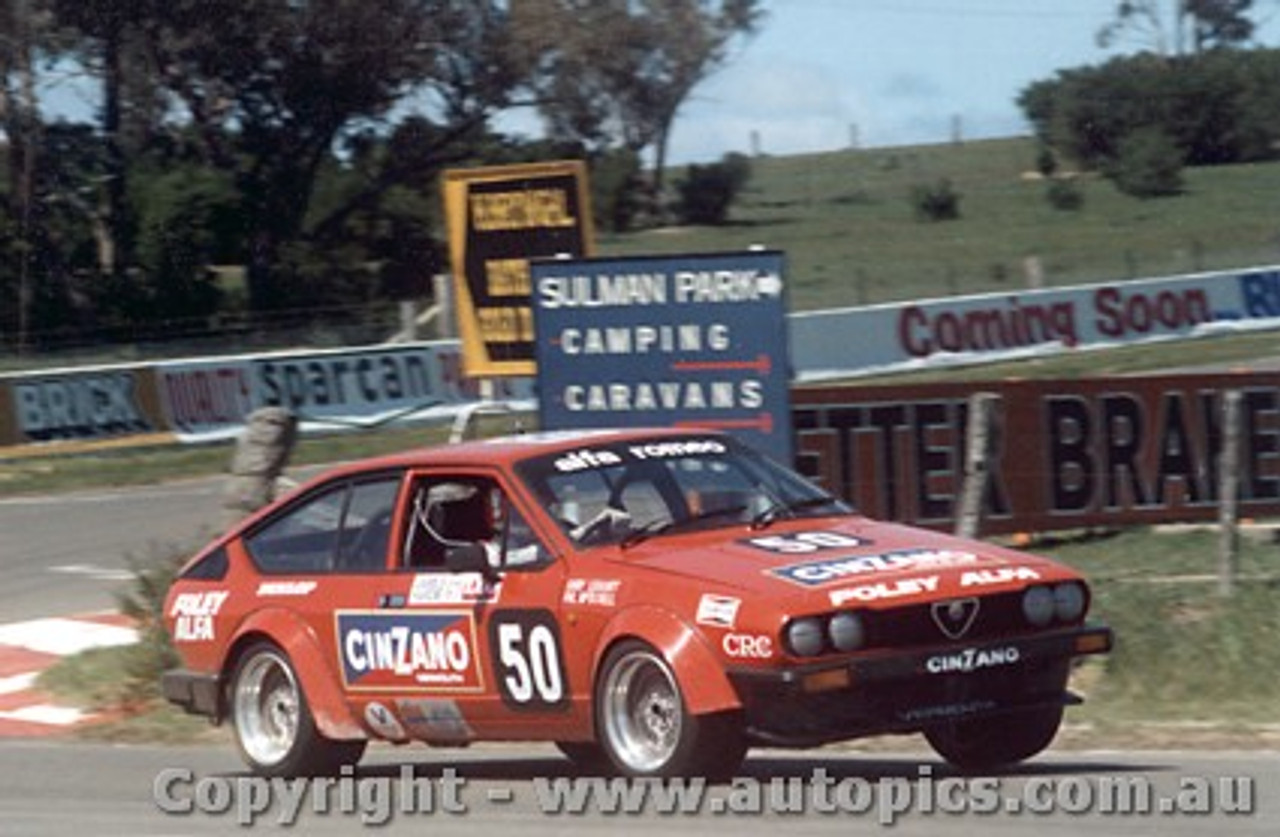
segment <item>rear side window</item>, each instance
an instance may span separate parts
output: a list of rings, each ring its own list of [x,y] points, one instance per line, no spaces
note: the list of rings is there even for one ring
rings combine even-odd
[[[271,574],[294,574],[338,571],[371,571],[381,569],[385,563],[393,509],[399,483],[399,475],[374,480],[350,481],[339,484],[291,507],[250,534],[245,541],[247,550],[260,571]]]
[[[355,483],[351,488],[343,524],[337,556],[337,569],[341,571],[358,572],[378,571],[385,568],[392,523],[399,486],[399,480],[381,480],[374,482]]]

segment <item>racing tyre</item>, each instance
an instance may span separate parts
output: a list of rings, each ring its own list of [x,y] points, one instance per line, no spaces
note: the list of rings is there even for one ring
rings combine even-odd
[[[596,727],[601,749],[616,770],[632,777],[707,776],[720,779],[731,775],[741,763],[747,749],[739,712],[694,715],[688,711],[676,675],[662,655],[648,644],[628,640],[615,646],[605,658],[596,694]]]
[[[335,741],[322,736],[316,726],[290,660],[277,646],[264,642],[252,646],[241,656],[230,684],[228,696],[235,740],[242,757],[255,773],[266,776],[326,775],[336,773],[342,765],[355,765],[363,754],[367,741]]]
[[[1011,765],[1034,756],[1049,746],[1056,735],[1063,716],[1063,706],[1054,706],[1020,711],[988,718],[950,721],[925,730],[925,737],[934,750],[948,762],[965,771],[989,770]]]

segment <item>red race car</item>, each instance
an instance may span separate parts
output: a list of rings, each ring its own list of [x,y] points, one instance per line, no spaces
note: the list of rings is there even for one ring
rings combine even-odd
[[[1073,696],[1066,688],[1072,658],[1110,650],[1111,630],[1085,624],[1090,589],[1074,571],[1041,557],[859,516],[841,500],[724,434],[657,430],[533,434],[415,451],[338,468],[254,515],[201,551],[183,568],[165,603],[167,625],[184,666],[163,676],[165,696],[189,711],[232,723],[238,748],[253,771],[269,775],[319,774],[359,760],[369,739],[451,745],[487,740],[549,741],[581,765],[636,776],[731,773],[752,745],[803,747],[876,734],[921,731],[944,759],[966,768],[987,768],[1024,760],[1048,747]]]

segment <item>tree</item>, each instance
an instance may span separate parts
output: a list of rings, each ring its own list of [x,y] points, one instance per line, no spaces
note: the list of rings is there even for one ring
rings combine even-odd
[[[186,134],[205,163],[230,175],[239,194],[247,235],[247,281],[252,308],[257,312],[292,305],[307,292],[300,282],[291,283],[282,254],[291,243],[312,241],[342,231],[350,217],[375,205],[381,195],[407,179],[431,176],[441,165],[462,158],[459,149],[484,131],[485,120],[506,101],[519,75],[508,54],[507,4],[498,0],[382,0],[373,14],[365,0],[271,0],[247,4],[240,0],[150,0],[140,34],[160,85],[176,100],[175,118],[190,125]],[[378,158],[376,167],[360,171],[361,183],[323,217],[309,215],[318,174],[339,144],[385,120],[393,107],[412,93],[429,103],[430,116],[418,115],[412,145]]]
[[[10,260],[16,263],[16,276],[11,277],[17,304],[11,308],[16,311],[15,323],[7,324],[16,331],[18,352],[24,352],[29,335],[32,306],[34,297],[32,263],[35,216],[40,207],[36,198],[37,150],[42,137],[36,89],[34,62],[36,47],[42,31],[48,25],[47,16],[36,11],[28,0],[9,0],[0,4],[0,120],[7,142],[9,200],[7,200]]]
[[[1280,132],[1280,108],[1274,93],[1280,83],[1280,51],[1257,48],[1249,50],[1214,49],[1198,55],[1164,58],[1149,53],[1115,58],[1101,65],[1060,70],[1054,79],[1037,81],[1022,91],[1018,100],[1042,144],[1088,168],[1104,169],[1119,156],[1119,146],[1128,135],[1146,128],[1156,128],[1176,145],[1186,165],[1207,165],[1273,159],[1278,155],[1273,140]]]
[[[661,195],[668,146],[678,112],[697,86],[728,61],[734,40],[755,32],[763,13],[758,0],[530,0],[520,18],[521,31],[540,67],[540,108],[553,136],[581,141],[596,149],[620,146],[631,151],[654,150],[655,192]]]
[[[1252,37],[1254,25],[1247,16],[1254,0],[1119,0],[1114,18],[1099,30],[1097,39],[1100,46],[1108,48],[1122,38],[1130,38],[1163,56],[1186,54],[1189,50],[1198,53],[1213,47],[1242,45]]]

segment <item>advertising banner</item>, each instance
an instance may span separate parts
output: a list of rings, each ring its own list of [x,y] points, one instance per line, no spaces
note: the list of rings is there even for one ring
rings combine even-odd
[[[999,396],[981,532],[985,534],[1147,524],[1214,519],[1219,495],[1218,464],[1223,442],[1222,400],[1228,388],[1243,391],[1241,516],[1280,515],[1280,373],[1235,374],[1150,376],[1099,380],[1010,381],[980,385]],[[909,386],[848,387],[794,390],[793,397],[799,469],[871,516],[950,530],[964,478],[967,405],[974,384],[913,384]]]
[[[789,390],[790,380],[785,314],[784,257],[780,251],[759,251],[739,253],[605,259],[539,261],[532,265],[541,426],[550,430],[628,426],[686,426],[727,429],[785,462],[791,459]]]
[[[529,264],[531,259],[564,255],[575,257],[591,256],[593,234],[585,165],[580,161],[553,162],[446,171],[443,190],[455,291],[455,304],[467,375],[475,377],[534,374],[534,359]]]
[[[149,369],[129,367],[98,367],[84,370],[15,375],[6,379],[8,415],[1,426],[8,428],[14,443],[104,439],[146,433],[162,429],[163,423],[154,377]]]
[[[815,379],[872,370],[902,369],[943,355],[975,362],[1013,356],[1058,352],[1079,348],[1184,338],[1247,328],[1280,327],[1280,268],[1265,268],[1004,294],[987,294],[794,314],[791,319],[793,355],[800,379]]]
[[[261,407],[282,406],[295,412],[304,425],[368,425],[401,418],[420,417],[425,413],[479,400],[478,383],[463,376],[460,348],[456,340],[297,353],[277,353],[159,363],[155,372],[166,421],[181,438],[189,440],[223,437],[240,431],[249,412]],[[494,397],[500,399],[532,399],[531,381],[513,378],[496,382]]]

